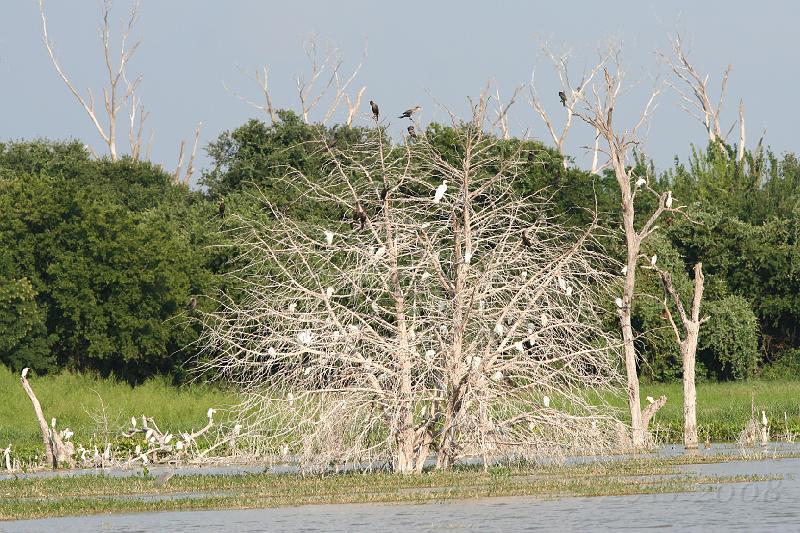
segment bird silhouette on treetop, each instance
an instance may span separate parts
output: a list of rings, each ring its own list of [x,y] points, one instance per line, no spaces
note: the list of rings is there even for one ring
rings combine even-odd
[[[415,106],[415,107],[408,109],[401,114],[398,118],[412,118],[412,114],[413,115],[418,112],[422,109],[420,105]]]

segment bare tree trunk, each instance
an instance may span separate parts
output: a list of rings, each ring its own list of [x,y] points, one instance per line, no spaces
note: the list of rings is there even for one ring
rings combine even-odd
[[[696,414],[695,361],[696,363],[696,351],[698,339],[699,328],[691,327],[686,330],[686,337],[680,346],[683,360],[683,382],[684,404],[683,408],[684,416],[684,444],[686,449],[696,449],[698,445]]]
[[[694,291],[690,313],[687,314],[682,302],[674,287],[671,274],[654,266],[649,267],[659,273],[665,291],[672,299],[679,313],[684,332],[683,340],[665,299],[664,306],[680,347],[683,361],[684,421],[684,444],[686,449],[697,449],[698,443],[696,413],[695,362],[700,327],[709,317],[700,318],[700,310],[704,288],[704,277],[702,271],[702,263],[697,263],[694,268]]]
[[[21,378],[21,382],[24,389],[32,403],[37,420],[39,424],[45,450],[46,462],[54,468],[58,467],[54,458],[53,448],[51,443],[49,427],[42,411],[41,405],[33,390],[29,384],[27,378],[28,368],[22,370]]]

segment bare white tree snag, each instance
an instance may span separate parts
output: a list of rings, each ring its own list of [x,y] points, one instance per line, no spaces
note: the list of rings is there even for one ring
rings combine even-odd
[[[619,378],[614,363],[616,342],[600,327],[600,303],[607,300],[609,280],[591,228],[578,234],[555,223],[548,214],[548,205],[517,197],[511,185],[527,161],[527,154],[499,151],[497,138],[486,134],[485,107],[478,106],[470,122],[455,124],[460,156],[447,159],[421,134],[415,142],[392,147],[380,131],[372,131],[360,146],[334,151],[319,140],[327,174],[321,177],[291,172],[284,179],[303,183],[309,199],[345,210],[353,224],[334,219],[327,224],[299,223],[273,208],[274,222],[239,219],[234,244],[244,251],[242,268],[234,274],[243,284],[243,295],[219,297],[220,312],[202,316],[205,327],[200,341],[206,370],[241,387],[239,422],[258,446],[278,455],[296,454],[306,468],[324,468],[333,462],[360,466],[389,465],[399,473],[419,472],[432,452],[443,469],[465,455],[530,458],[547,454],[606,449],[615,442],[615,424],[607,410],[589,403],[583,393],[612,386]]]
[[[181,174],[184,160],[185,142],[182,140],[179,147],[179,152],[178,161],[176,169],[173,173],[173,183],[188,185],[191,177],[194,172],[194,161],[196,154],[202,123],[199,122],[195,130],[192,150],[190,155],[185,173]]]
[[[620,68],[618,54],[613,53],[614,73],[604,67],[604,82],[599,93],[593,85],[594,103],[586,99],[582,100],[582,109],[574,114],[596,130],[606,146],[603,150],[608,156],[621,193],[621,207],[627,254],[624,272],[623,294],[618,301],[617,311],[622,331],[632,428],[632,442],[635,447],[646,446],[646,431],[642,417],[633,330],[630,322],[636,277],[636,269],[642,243],[657,227],[656,222],[663,212],[681,212],[686,206],[672,207],[672,193],[659,194],[650,188],[644,176],[635,176],[629,163],[629,153],[632,146],[638,143],[637,133],[649,118],[655,107],[654,102],[661,89],[653,88],[638,122],[630,129],[621,130],[614,126],[613,115],[624,76]],[[638,192],[645,189],[658,196],[658,206],[637,230],[635,200]]]
[[[681,84],[677,84],[667,81],[668,85],[673,88],[683,101],[682,106],[687,113],[702,123],[710,141],[723,140],[721,127],[720,116],[728,80],[732,66],[728,65],[723,74],[719,96],[715,106],[712,101],[708,88],[709,75],[702,76],[690,62],[685,51],[680,34],[676,33],[674,37],[670,38],[670,42],[674,56],[659,52],[659,56],[667,64],[678,79]],[[743,114],[743,105],[740,103],[740,129],[744,129]]]
[[[737,152],[737,162],[741,162],[744,158],[746,138],[745,111],[743,100],[740,98],[739,109],[739,140]]]
[[[570,51],[557,55],[544,44],[542,50],[552,62],[560,81],[561,90],[565,96],[565,100],[562,105],[566,115],[563,126],[558,133],[553,122],[549,116],[537,92],[534,80],[535,70],[531,73],[531,81],[529,86],[530,94],[529,103],[545,124],[552,139],[559,153],[563,156],[565,155],[564,146],[568,133],[571,127],[576,105],[585,98],[585,90],[591,83],[594,77],[607,61],[610,54],[606,53],[601,53],[598,61],[589,71],[584,73],[580,82],[573,88],[569,75],[569,67]],[[592,172],[595,173],[602,169],[597,167],[598,147],[596,142],[593,158]],[[566,169],[567,161],[565,157],[562,163]],[[557,96],[553,94],[552,98],[553,102]]]
[[[35,414],[41,430],[45,453],[46,462],[55,469],[60,465],[64,463],[71,463],[72,459],[72,447],[71,443],[64,444],[64,433],[60,434],[56,431],[55,422],[53,418],[52,430],[48,425],[42,410],[41,405],[27,379],[28,367],[21,372],[21,382],[22,386],[32,403]]]
[[[510,137],[510,131],[508,122],[509,112],[510,108],[513,106],[520,91],[524,88],[524,84],[515,88],[514,92],[506,105],[503,105],[501,99],[499,89],[496,89],[495,94],[495,98],[497,103],[497,107],[495,110],[496,118],[491,125],[492,129],[499,128],[503,139],[508,140]]]
[[[642,419],[643,427],[646,433],[648,433],[649,423],[653,416],[666,404],[667,400],[666,396],[663,395],[659,397],[659,399],[654,401],[645,407],[645,408],[642,412]]]
[[[104,69],[107,75],[107,86],[102,89],[105,118],[100,117],[96,104],[94,93],[89,88],[86,98],[79,92],[57,60],[52,43],[49,37],[44,5],[44,0],[39,0],[44,44],[55,70],[86,112],[108,149],[110,158],[114,161],[118,160],[117,137],[117,121],[120,110],[125,106],[130,106],[131,110],[129,116],[131,122],[129,138],[132,142],[140,142],[131,146],[131,153],[141,153],[141,127],[146,116],[135,94],[142,77],[138,76],[130,82],[125,71],[139,45],[139,40],[128,48],[128,39],[137,21],[140,2],[136,0],[132,1],[130,14],[124,23],[119,45],[118,58],[113,57],[109,19],[112,6],[112,0],[104,0],[101,10],[101,37],[103,49]],[[135,125],[138,107],[139,126]]]
[[[700,318],[700,310],[704,287],[704,277],[702,271],[702,263],[697,263],[694,268],[694,292],[690,311],[687,313],[682,301],[674,287],[671,274],[653,265],[646,267],[654,270],[659,274],[664,290],[672,300],[679,314],[681,325],[680,329],[675,321],[665,298],[664,307],[682,354],[683,366],[684,412],[684,442],[686,449],[696,449],[698,445],[696,411],[695,362],[700,326],[707,321],[708,317]]]

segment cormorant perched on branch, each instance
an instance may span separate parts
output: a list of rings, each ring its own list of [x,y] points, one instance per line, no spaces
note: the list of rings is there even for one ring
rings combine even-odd
[[[414,114],[421,110],[421,106],[418,105],[413,108],[409,109],[408,109],[401,114],[398,118],[411,118],[413,114]]]
[[[224,198],[223,197],[220,201],[218,208],[218,211],[220,218],[224,219],[225,211],[226,207],[225,205]]]
[[[525,231],[524,230],[521,232],[521,236],[522,242],[526,247],[531,248],[532,248],[533,244],[532,243],[528,237]]]
[[[408,133],[411,138],[417,138],[417,135],[415,131],[415,127],[413,125],[409,125],[407,129]]]
[[[385,201],[388,195],[388,190],[386,186],[383,186],[380,192],[380,199],[383,203]]]
[[[358,222],[360,225],[360,229],[363,230],[365,226],[367,219],[367,215],[360,203],[357,203],[354,211],[352,215],[352,219],[354,223]]]
[[[376,122],[378,121],[379,117],[379,109],[378,104],[371,100],[369,101],[373,115]]]
[[[558,94],[561,102],[564,107],[566,106],[566,102],[567,98],[565,93],[563,92],[565,91],[559,91]]]

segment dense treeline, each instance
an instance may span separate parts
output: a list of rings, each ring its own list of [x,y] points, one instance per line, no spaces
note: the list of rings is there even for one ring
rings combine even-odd
[[[35,141],[0,143],[0,362],[18,370],[26,365],[42,373],[65,368],[96,371],[137,382],[160,372],[184,379],[199,326],[192,316],[212,307],[234,254],[227,244],[226,224],[231,217],[221,218],[217,206],[224,197],[227,213],[271,218],[258,197],[264,195],[274,207],[302,220],[329,220],[351,215],[307,200],[302,191],[276,185],[275,177],[297,169],[313,177],[323,163],[318,151],[325,145],[341,149],[364,139],[367,129],[304,124],[292,111],[280,111],[280,121],[271,126],[254,119],[232,131],[223,133],[206,148],[213,162],[201,178],[202,191],[173,184],[171,177],[156,165],[124,158],[115,162],[91,159],[80,142]],[[659,174],[642,158],[637,169],[658,190],[671,189],[679,203],[687,205],[692,220],[664,219],[662,230],[646,245],[673,274],[680,290],[690,293],[688,273],[696,261],[703,261],[706,274],[705,312],[712,317],[700,335],[698,378],[739,380],[757,374],[800,375],[800,273],[798,235],[800,228],[800,163],[792,153],[779,158],[760,148],[737,163],[730,147],[714,143],[703,150],[693,150],[688,159]],[[517,187],[524,194],[548,193],[568,222],[580,225],[589,221],[588,209],[597,205],[607,234],[606,245],[612,253],[621,254],[618,213],[619,192],[612,175],[594,176],[575,168],[564,169],[558,153],[536,142],[512,139],[501,142],[500,149],[533,154]],[[679,352],[673,334],[662,317],[662,293],[657,280],[645,272],[634,312],[644,377],[666,381],[680,376]],[[444,157],[455,156],[460,148],[452,128],[431,123],[424,134]],[[192,297],[198,302],[195,312],[186,307]]]

